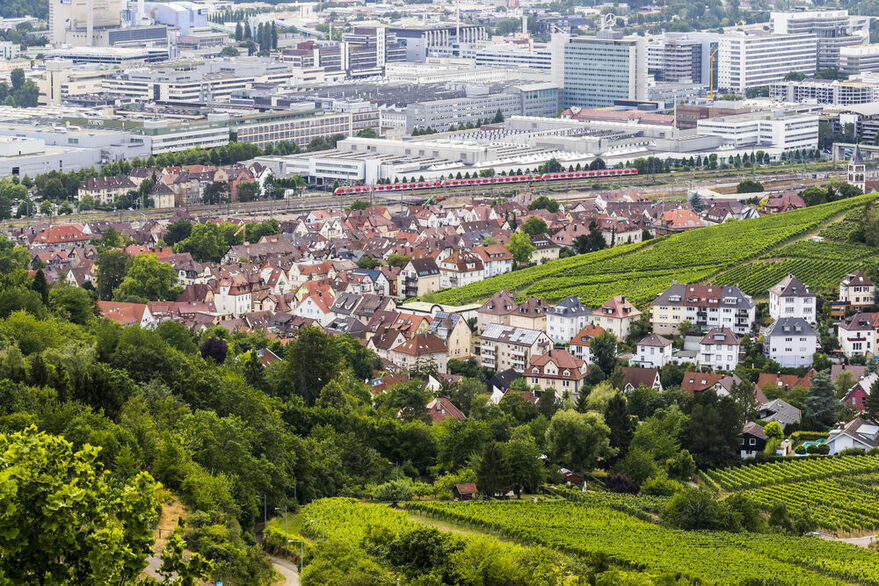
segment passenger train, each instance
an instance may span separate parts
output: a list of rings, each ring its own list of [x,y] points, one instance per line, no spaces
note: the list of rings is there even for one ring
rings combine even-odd
[[[544,181],[572,180],[590,178],[600,178],[637,175],[638,171],[634,168],[625,168],[621,169],[611,169],[535,174],[482,177],[477,177],[466,179],[451,179],[398,183],[339,187],[334,190],[334,194],[339,195],[392,191],[392,192],[442,188],[443,187],[461,187],[504,184],[524,183]]]

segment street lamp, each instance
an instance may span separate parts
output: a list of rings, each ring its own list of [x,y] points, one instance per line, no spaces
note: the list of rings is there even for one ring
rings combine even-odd
[[[288,554],[288,536],[287,513],[287,506],[285,503],[284,509],[285,531],[285,556],[289,555]],[[277,507],[275,507],[275,511],[280,512],[280,509]]]
[[[313,519],[308,521],[308,523],[313,523],[320,522],[321,526],[321,536],[322,542],[325,541],[324,523],[323,519],[315,520],[314,521]]]

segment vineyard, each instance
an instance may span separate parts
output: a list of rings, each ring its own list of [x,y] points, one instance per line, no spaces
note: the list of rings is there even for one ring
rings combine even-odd
[[[851,210],[875,198],[872,194],[756,219],[732,222],[668,236],[643,243],[631,244],[559,260],[498,276],[459,288],[438,292],[434,297],[435,302],[457,304],[480,301],[504,288],[516,291],[519,297],[537,295],[551,301],[574,295],[590,306],[600,305],[615,295],[624,294],[636,304],[644,304],[651,301],[675,280],[679,282],[702,281],[749,260],[766,254],[785,242],[812,231],[834,216]],[[801,270],[812,271],[817,282],[828,282],[838,271],[822,264],[822,259],[798,258],[790,260],[802,261]],[[808,277],[798,275],[808,283]],[[789,267],[778,267],[786,272]],[[850,268],[847,264],[842,274]]]
[[[757,488],[777,484],[808,481],[875,472],[879,472],[879,455],[865,455],[863,456],[841,456],[833,457],[801,458],[754,465],[748,465],[707,471],[704,475],[709,481],[728,491],[734,491]]]
[[[863,262],[807,258],[794,258],[773,262],[757,262],[741,265],[723,273],[712,279],[713,284],[724,285],[736,285],[745,293],[752,296],[765,296],[768,290],[789,274],[795,275],[812,290],[831,289],[837,287],[841,279],[847,274],[862,267]]]
[[[831,530],[854,531],[879,527],[879,500],[876,495],[879,490],[879,474],[873,474],[770,486],[743,492],[764,509],[769,510],[778,503],[783,503],[790,512],[802,515],[807,513],[820,527]]]
[[[807,537],[793,537],[774,534],[734,533],[674,530],[646,522],[605,506],[565,502],[527,502],[435,503],[420,502],[407,504],[410,509],[438,517],[498,531],[525,543],[539,544],[585,558],[604,557],[616,563],[649,572],[680,573],[691,580],[732,584],[751,579],[757,581],[771,577],[784,584],[834,584],[842,580],[879,585],[879,557],[875,553],[846,544]]]

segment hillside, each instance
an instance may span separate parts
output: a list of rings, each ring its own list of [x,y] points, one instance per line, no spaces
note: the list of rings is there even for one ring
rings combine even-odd
[[[812,233],[879,197],[875,193],[786,213],[713,226],[660,238],[643,243],[626,245],[555,261],[495,277],[463,287],[439,292],[434,296],[435,302],[457,304],[479,301],[504,288],[515,290],[519,296],[537,295],[552,302],[572,295],[580,297],[588,305],[600,305],[615,295],[624,294],[637,304],[649,303],[675,280],[679,282],[714,282],[720,284],[740,284],[748,294],[762,294],[766,283],[773,284],[792,270],[806,283],[816,289],[826,288],[850,270],[863,265],[874,252],[867,247],[834,241],[815,243],[794,241]],[[844,236],[847,230],[834,224],[823,231]],[[843,226],[853,223],[848,219],[837,223]]]

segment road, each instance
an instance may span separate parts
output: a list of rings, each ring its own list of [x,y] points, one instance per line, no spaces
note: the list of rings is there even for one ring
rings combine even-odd
[[[299,586],[300,582],[298,572],[296,565],[289,561],[281,558],[270,556],[274,568],[283,576],[285,581],[282,583],[286,586]]]

